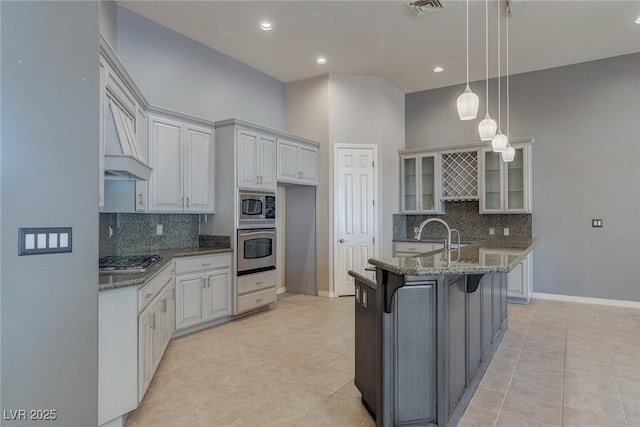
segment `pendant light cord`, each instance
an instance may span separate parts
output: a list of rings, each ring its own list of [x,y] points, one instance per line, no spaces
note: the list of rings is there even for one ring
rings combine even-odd
[[[469,87],[469,0],[467,0],[466,3],[466,79],[467,87]]]
[[[507,136],[511,135],[509,131],[510,125],[510,119],[509,112],[510,108],[509,77],[509,15],[507,12],[506,21],[506,98],[506,102],[507,132]]]
[[[500,20],[501,16],[501,9],[500,2],[498,2],[498,20],[497,18],[498,26],[498,44],[497,42],[498,50],[498,106],[499,110],[498,117],[498,128],[501,133],[501,65],[501,50],[500,46],[501,32]]]
[[[488,33],[489,29],[488,12],[488,4],[489,0],[485,0],[485,50],[486,58],[485,56],[486,76],[485,92],[486,102],[486,115],[490,114],[489,113],[489,85],[488,81],[489,77],[488,50]]]

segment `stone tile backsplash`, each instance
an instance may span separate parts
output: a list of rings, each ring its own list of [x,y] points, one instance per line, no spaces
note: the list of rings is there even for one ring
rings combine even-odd
[[[100,256],[128,254],[158,250],[199,247],[199,218],[197,214],[165,214],[115,213],[113,214],[100,214],[100,244],[99,248]],[[164,233],[160,236],[156,235],[156,224],[162,224]],[[114,233],[113,237],[109,239],[109,226],[113,228]]]
[[[462,241],[477,240],[485,240],[495,238],[515,238],[532,237],[532,214],[479,214],[479,202],[446,202],[446,214],[436,215],[415,215],[393,214],[393,239],[402,239],[413,238],[414,228],[419,226],[421,222],[428,218],[434,217],[442,219],[448,223],[450,227],[460,230]],[[444,226],[437,224],[430,224],[423,230],[422,239],[427,240],[441,240],[444,236]],[[495,228],[495,236],[490,236],[488,232],[490,228]],[[503,228],[509,228],[509,236],[503,236]]]

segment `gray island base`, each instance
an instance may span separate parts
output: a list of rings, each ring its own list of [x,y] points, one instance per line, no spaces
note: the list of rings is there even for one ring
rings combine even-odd
[[[475,244],[463,249],[466,266],[455,262],[437,263],[444,258],[441,252],[420,255],[411,260],[403,259],[368,260],[376,267],[376,281],[355,272],[348,273],[355,278],[355,384],[362,394],[362,402],[376,421],[376,427],[417,426],[456,426],[465,410],[507,329],[507,273],[513,265],[490,266],[469,262],[480,248]],[[521,247],[523,258],[533,248],[533,240]]]

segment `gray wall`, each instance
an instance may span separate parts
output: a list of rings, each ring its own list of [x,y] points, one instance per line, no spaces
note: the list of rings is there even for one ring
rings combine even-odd
[[[234,117],[277,129],[284,130],[285,120],[285,84],[255,69],[123,8],[117,7],[117,51],[118,55],[146,98],[151,104],[215,121]]]
[[[98,256],[97,173],[99,112],[98,43],[98,4],[94,2],[8,2],[1,2],[2,59],[1,90],[2,94],[1,151],[2,192],[1,233],[1,308],[2,372],[1,377],[2,409],[57,409],[57,421],[35,423],[44,426],[84,427],[97,425],[97,260]],[[73,228],[73,253],[17,257],[18,227],[69,226]],[[4,421],[2,425],[34,425],[23,421],[14,422]]]
[[[534,253],[534,292],[640,301],[640,168],[640,54],[632,54],[558,68],[511,76],[511,138],[533,136],[536,140],[533,149],[533,235],[541,240]],[[456,86],[406,95],[406,148],[448,145],[478,141],[476,128],[478,121],[460,122],[455,111],[455,100],[463,88]],[[471,86],[484,103],[483,82],[477,82]],[[591,229],[591,218],[603,218],[603,229]],[[498,117],[495,106],[489,110],[493,117]],[[495,102],[495,88],[489,92]],[[478,117],[485,116],[482,107]]]

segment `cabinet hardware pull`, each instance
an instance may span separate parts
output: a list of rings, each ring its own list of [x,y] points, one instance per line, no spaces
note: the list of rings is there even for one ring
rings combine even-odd
[[[190,199],[191,198],[187,197],[187,207],[190,207]]]
[[[141,193],[139,193],[138,197],[139,201],[138,204],[142,206],[143,204],[143,194]]]
[[[256,303],[262,302],[263,300],[263,298],[258,298],[260,299],[256,299]]]
[[[207,263],[202,263],[202,267],[208,266],[211,265],[211,262]]]
[[[147,299],[153,296],[153,293],[147,293],[144,298]]]
[[[204,278],[200,279],[202,280],[203,289],[204,288],[206,287],[205,280]]]
[[[261,281],[258,281],[260,282],[256,282],[256,286],[259,285],[263,284],[265,282]]]
[[[256,176],[256,184],[260,184],[260,176]]]

